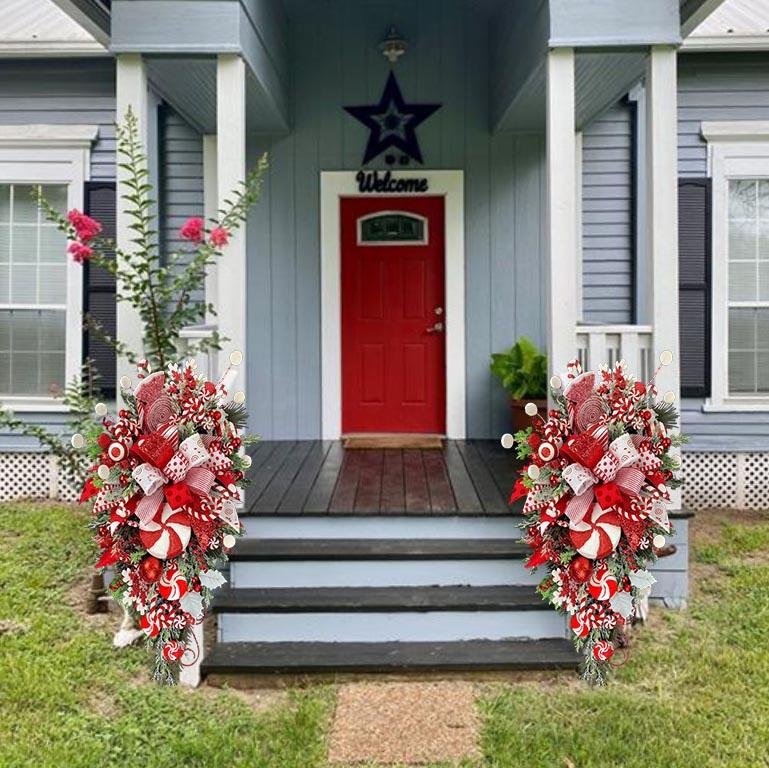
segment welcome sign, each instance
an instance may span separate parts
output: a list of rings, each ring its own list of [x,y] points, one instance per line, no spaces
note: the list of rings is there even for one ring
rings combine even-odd
[[[359,192],[363,194],[368,193],[425,193],[429,191],[429,182],[427,178],[421,177],[397,177],[389,170],[382,173],[375,171],[361,171],[357,173],[356,178]]]

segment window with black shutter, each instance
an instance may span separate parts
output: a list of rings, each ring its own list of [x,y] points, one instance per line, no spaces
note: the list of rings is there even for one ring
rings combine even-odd
[[[84,295],[83,300],[84,312],[88,313],[107,335],[114,338],[116,331],[116,286],[114,277],[104,270],[86,262],[84,273]],[[103,228],[102,235],[114,241],[116,234],[116,188],[114,182],[87,182],[85,186],[85,212],[102,223]],[[90,358],[100,376],[100,384],[103,394],[109,398],[114,398],[116,393],[116,355],[114,349],[86,326],[84,330],[83,345],[83,360]],[[114,258],[114,253],[106,255]]]
[[[681,178],[679,182],[679,309],[681,376],[681,394],[685,397],[706,397],[710,395],[711,364],[711,186],[709,178]]]

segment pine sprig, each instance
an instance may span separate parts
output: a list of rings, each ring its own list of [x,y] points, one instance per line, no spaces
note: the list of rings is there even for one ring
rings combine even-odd
[[[222,408],[227,418],[238,430],[246,428],[248,420],[248,412],[245,403],[239,403],[229,402]]]
[[[652,409],[656,416],[657,421],[663,425],[667,431],[673,429],[678,425],[679,415],[677,410],[675,404],[662,401],[658,401],[652,404]]]

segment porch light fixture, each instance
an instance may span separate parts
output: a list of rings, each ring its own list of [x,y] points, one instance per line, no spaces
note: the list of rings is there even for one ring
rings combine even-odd
[[[380,43],[379,48],[383,55],[393,66],[407,50],[407,46],[406,42],[399,34],[395,26],[391,26],[384,40]]]

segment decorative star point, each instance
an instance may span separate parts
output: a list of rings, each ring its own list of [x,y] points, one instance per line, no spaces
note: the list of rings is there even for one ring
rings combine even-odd
[[[363,166],[392,146],[420,163],[424,163],[415,129],[442,106],[439,104],[406,104],[394,74],[390,72],[382,96],[377,104],[344,107],[345,111],[369,128],[370,132],[363,159]]]

